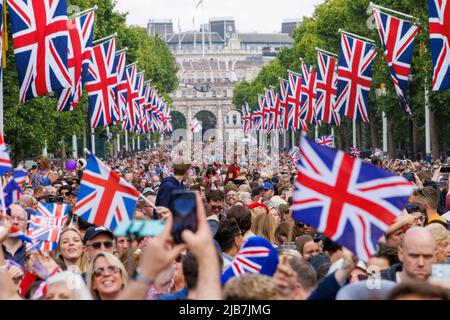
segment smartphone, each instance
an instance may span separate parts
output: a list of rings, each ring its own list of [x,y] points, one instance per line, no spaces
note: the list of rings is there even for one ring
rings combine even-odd
[[[181,233],[185,230],[191,230],[192,232],[196,232],[198,223],[197,220],[197,216],[196,193],[184,190],[176,190],[171,193],[169,203],[169,208],[173,214],[173,226],[172,231],[174,242],[177,244],[184,243],[181,237]]]
[[[432,278],[445,281],[450,281],[450,264],[433,264],[432,267]]]

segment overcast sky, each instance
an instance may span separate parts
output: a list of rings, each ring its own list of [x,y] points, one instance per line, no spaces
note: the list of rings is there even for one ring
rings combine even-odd
[[[203,0],[205,23],[209,18],[222,17],[234,17],[237,30],[241,32],[280,32],[282,19],[294,19],[309,16],[313,13],[315,5],[322,3],[325,0]],[[129,12],[127,23],[130,25],[135,25],[146,26],[149,19],[171,19],[174,25],[174,29],[178,31],[178,21],[180,21],[181,30],[193,30],[193,17],[196,16],[196,29],[198,29],[201,22],[202,13],[201,6],[196,10],[196,5],[202,0],[117,0],[117,9],[121,12]]]

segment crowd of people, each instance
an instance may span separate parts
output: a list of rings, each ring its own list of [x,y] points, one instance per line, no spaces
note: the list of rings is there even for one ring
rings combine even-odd
[[[290,300],[423,299],[449,300],[449,283],[431,273],[433,265],[444,267],[450,260],[450,235],[448,228],[450,201],[448,167],[439,160],[431,163],[385,158],[377,153],[365,161],[404,177],[416,186],[404,211],[388,229],[378,243],[378,252],[367,261],[359,260],[348,250],[307,225],[294,220],[290,206],[293,200],[297,170],[288,154],[281,154],[279,167],[267,169],[266,163],[187,163],[174,161],[170,148],[162,146],[124,158],[104,160],[109,167],[133,186],[145,197],[137,201],[133,220],[161,220],[165,222],[165,230],[156,237],[115,236],[113,230],[90,224],[73,213],[87,160],[79,159],[77,171],[54,167],[46,157],[39,157],[28,175],[20,200],[10,206],[7,213],[0,216],[0,299],[43,299],[48,300],[69,299],[86,300],[145,299],[149,300],[220,299]],[[67,203],[72,209],[67,224],[60,233],[57,251],[47,252],[28,248],[26,243],[11,234],[11,230],[19,230],[27,234],[29,221],[36,212],[38,202]],[[189,190],[195,192],[197,204],[197,231],[185,230],[182,234],[183,244],[175,244],[172,238],[173,215],[168,208],[173,190]],[[253,247],[263,251],[263,255],[254,255]],[[4,184],[12,177],[4,176]]]

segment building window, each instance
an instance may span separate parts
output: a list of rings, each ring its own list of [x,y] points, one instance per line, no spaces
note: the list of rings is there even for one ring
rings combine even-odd
[[[227,92],[228,94],[227,90],[223,90],[224,97],[227,97]]]
[[[236,126],[237,124],[237,115],[233,115],[233,125]]]
[[[186,97],[186,92],[187,91],[183,90],[181,92],[181,97],[184,98]]]

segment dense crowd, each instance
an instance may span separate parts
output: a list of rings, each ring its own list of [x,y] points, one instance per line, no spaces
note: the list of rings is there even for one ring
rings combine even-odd
[[[449,299],[448,283],[444,279],[432,276],[432,266],[450,262],[450,237],[447,220],[450,216],[450,199],[447,166],[440,160],[431,163],[385,158],[379,153],[364,161],[402,176],[414,184],[415,188],[404,211],[379,240],[377,253],[367,261],[358,260],[352,253],[306,224],[293,220],[291,207],[297,170],[287,153],[281,155],[279,167],[273,168],[264,163],[179,163],[173,160],[169,147],[160,147],[119,159],[106,159],[105,163],[132,185],[144,196],[137,202],[133,220],[165,220],[165,230],[157,237],[121,237],[104,227],[90,224],[73,213],[87,160],[80,159],[76,170],[54,167],[46,157],[39,157],[34,168],[30,168],[21,199],[12,205],[0,220],[0,299],[74,299],[89,300],[136,299],[159,300],[194,299],[284,299],[305,300],[366,299]],[[38,202],[64,202],[72,208],[67,224],[60,234],[57,250],[50,253],[27,248],[26,243],[11,235],[11,225],[26,234],[31,216],[35,214]],[[168,208],[172,191],[185,189],[196,192],[198,228],[196,232],[183,231],[184,244],[174,244],[171,234],[173,218]],[[252,248],[264,249],[264,258],[252,258]],[[4,185],[13,177],[4,176]]]

